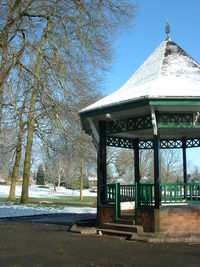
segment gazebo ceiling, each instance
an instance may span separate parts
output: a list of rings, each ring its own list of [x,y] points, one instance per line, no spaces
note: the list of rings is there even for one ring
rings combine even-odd
[[[79,113],[81,118],[84,130],[89,133],[92,131],[91,126],[91,119],[94,126],[98,129],[97,124],[99,120],[112,121],[147,115],[152,115],[152,107],[155,112],[167,113],[165,112],[174,113],[192,114],[200,111],[200,65],[181,48],[174,42],[168,38],[166,41],[162,42],[142,65],[120,89],[85,108]],[[179,129],[175,131],[172,129],[164,129],[168,127],[164,127],[160,131],[163,136],[167,138],[171,136],[178,137],[183,135],[192,136],[200,135],[199,129],[193,129],[191,120],[187,127],[182,127],[187,129]],[[152,126],[151,129],[135,129],[138,131],[123,131],[119,133],[125,137],[131,137],[140,136],[145,139],[152,135]],[[117,133],[110,133],[116,135]]]

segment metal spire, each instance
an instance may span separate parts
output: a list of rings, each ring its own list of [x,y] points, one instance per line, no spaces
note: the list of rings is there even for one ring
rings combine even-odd
[[[166,23],[165,31],[167,35],[167,40],[171,39],[169,37],[170,30],[170,26],[168,22],[168,19]]]

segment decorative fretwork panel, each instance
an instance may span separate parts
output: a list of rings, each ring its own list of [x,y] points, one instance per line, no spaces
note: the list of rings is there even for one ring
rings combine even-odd
[[[131,118],[127,119],[127,127],[128,131],[140,130],[144,129],[148,129],[152,128],[152,123],[151,116],[140,116],[142,117]]]
[[[139,130],[148,129],[152,128],[151,116],[149,115],[145,116],[130,118],[122,120],[114,120],[107,122],[106,123],[106,134],[118,133],[131,131],[135,131]]]
[[[198,119],[196,119],[196,113],[190,113],[186,114],[182,113],[171,113],[161,114],[159,112],[158,117],[158,127],[161,128],[200,128],[200,123]]]
[[[106,145],[108,146],[124,148],[134,149],[133,139],[117,137],[106,136]],[[181,139],[161,139],[160,144],[160,148],[163,149],[171,149],[182,148],[183,144]],[[153,149],[153,140],[140,140],[139,143],[139,149],[145,149],[143,150],[149,149]],[[200,147],[200,138],[193,138],[189,139],[186,139],[186,148],[196,147]]]
[[[108,146],[117,147],[124,148],[128,148],[133,149],[133,140],[131,139],[122,138],[118,137],[113,137],[107,136],[106,139],[106,145]]]
[[[182,148],[182,140],[178,139],[174,139],[172,140],[161,140],[161,148],[164,149],[168,149],[173,148],[171,149],[178,148]]]
[[[200,138],[194,138],[186,140],[186,146],[187,148],[192,147],[190,148],[195,147],[200,147]]]
[[[139,149],[153,149],[153,141],[151,140],[141,140],[143,141],[139,141]]]

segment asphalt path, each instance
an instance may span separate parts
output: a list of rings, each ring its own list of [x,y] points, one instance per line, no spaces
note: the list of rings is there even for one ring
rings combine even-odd
[[[35,218],[27,220],[5,220],[0,222],[0,267],[44,267],[76,266],[89,267],[109,267],[138,266],[145,267],[151,266],[155,267],[159,266],[182,267],[200,267],[200,245],[192,244],[152,244],[140,242],[128,241],[120,238],[108,236],[86,236],[72,233],[68,231],[69,226],[72,220],[67,221],[67,216],[60,224],[52,222],[48,223]],[[91,219],[89,214],[87,218]],[[84,219],[79,217],[77,219]]]

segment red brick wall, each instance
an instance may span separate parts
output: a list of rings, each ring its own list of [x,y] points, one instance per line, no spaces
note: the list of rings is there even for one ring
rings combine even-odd
[[[97,216],[98,224],[99,226],[103,224],[104,223],[114,223],[115,221],[115,207],[113,204],[112,206],[98,207]]]
[[[153,232],[158,231],[156,232],[181,233],[200,233],[200,205],[188,205],[186,206],[165,206],[160,208],[160,210],[156,210],[152,207],[138,207],[136,211],[137,225],[143,226],[145,232]],[[103,223],[110,222],[115,222],[115,210],[114,206],[98,207],[98,225],[102,225]]]
[[[155,231],[154,214],[154,208],[148,207],[149,208],[142,207],[138,207],[136,211],[136,221],[137,225],[139,225],[143,226],[144,231],[147,232],[153,232]]]
[[[177,206],[179,207],[174,206],[170,207],[170,206],[166,207],[162,207],[160,211],[160,231],[162,232],[177,233],[200,233],[200,207],[193,205],[189,205],[187,206]]]

